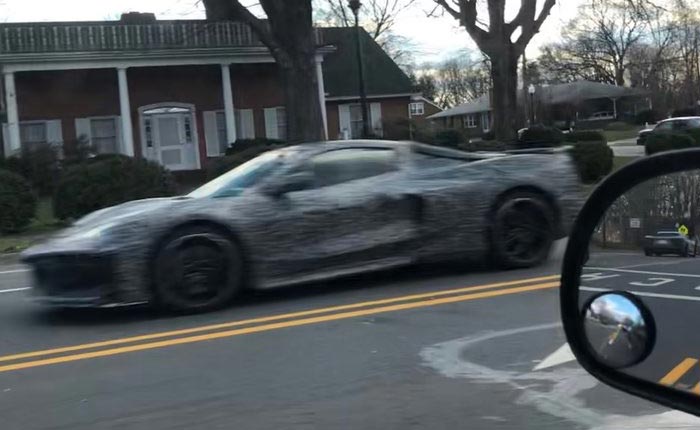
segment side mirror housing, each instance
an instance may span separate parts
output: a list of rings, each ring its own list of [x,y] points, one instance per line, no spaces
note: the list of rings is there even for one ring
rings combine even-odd
[[[697,329],[697,304],[700,300],[700,266],[695,258],[698,250],[685,235],[694,237],[700,229],[700,157],[700,149],[678,150],[642,158],[618,170],[599,185],[582,208],[571,233],[563,264],[560,297],[560,306],[565,333],[572,351],[583,368],[607,385],[654,402],[700,416],[700,349],[694,347],[700,343],[700,333]]]

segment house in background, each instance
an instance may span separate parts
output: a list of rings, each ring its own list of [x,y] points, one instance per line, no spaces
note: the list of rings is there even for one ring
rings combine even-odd
[[[531,100],[525,101],[521,90],[518,94],[518,103],[522,114],[534,106],[536,123],[571,125],[586,128],[598,127],[609,121],[633,118],[637,113],[651,108],[648,91],[638,89],[586,81],[577,81],[572,83],[537,86]],[[463,129],[471,136],[478,137],[488,133],[492,126],[491,103],[489,94],[485,94],[473,101],[462,104],[429,117],[439,127]]]
[[[172,170],[190,171],[205,168],[209,159],[223,155],[227,147],[236,140],[263,137],[285,140],[286,136],[286,109],[277,66],[269,52],[247,25],[237,22],[211,22],[200,20],[157,21],[152,14],[123,14],[121,21],[90,22],[0,23],[0,68],[2,72],[6,115],[2,128],[4,156],[12,156],[33,145],[49,143],[59,146],[64,153],[74,149],[79,138],[85,138],[101,153],[118,153],[155,160]],[[317,36],[316,74],[327,136],[331,139],[359,137],[361,122],[353,28],[318,28]],[[388,138],[399,137],[384,129],[383,123],[408,119],[412,112],[429,112],[420,94],[414,93],[410,80],[366,32],[362,32],[371,123],[374,134]]]

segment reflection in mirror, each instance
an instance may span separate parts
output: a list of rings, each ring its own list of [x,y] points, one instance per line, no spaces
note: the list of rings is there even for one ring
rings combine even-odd
[[[590,347],[600,361],[610,367],[616,368],[627,367],[642,361],[653,348],[654,332],[653,323],[648,313],[643,311],[642,306],[631,298],[619,293],[604,293],[591,300],[585,310],[583,318],[584,330]]]
[[[698,236],[700,232],[700,169],[655,178],[637,185],[615,200],[599,222],[589,243],[588,257],[582,269],[579,304],[590,346],[602,363],[638,378],[700,395],[700,329],[700,264]],[[594,297],[609,291],[619,291],[634,297],[629,303],[639,302],[652,317],[656,333],[653,347],[647,356],[644,351],[645,343],[641,330],[627,331],[638,324],[630,323],[615,329],[615,318],[605,325],[599,308],[623,303],[622,296],[608,295],[592,301]],[[632,308],[627,306],[626,311],[631,317],[635,314]],[[613,338],[613,343],[605,343]]]

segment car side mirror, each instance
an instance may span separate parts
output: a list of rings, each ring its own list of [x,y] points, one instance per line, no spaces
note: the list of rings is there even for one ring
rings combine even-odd
[[[288,193],[307,189],[313,185],[313,175],[308,172],[298,172],[282,177],[277,180],[263,186],[263,191],[264,193],[274,197],[278,197]]]
[[[691,238],[700,232],[700,150],[693,149],[664,153],[639,160],[620,169],[597,187],[580,212],[569,240],[563,264],[560,303],[564,328],[571,349],[581,365],[591,374],[608,385],[663,405],[700,415],[700,329],[700,260],[695,258],[699,248]]]

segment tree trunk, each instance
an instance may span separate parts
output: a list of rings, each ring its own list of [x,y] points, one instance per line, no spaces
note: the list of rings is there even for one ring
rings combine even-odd
[[[503,142],[513,142],[516,140],[517,118],[517,106],[518,56],[513,51],[512,47],[507,47],[501,46],[494,54],[488,53],[491,63],[492,93],[492,108],[494,124],[493,128],[496,140]]]
[[[324,140],[324,130],[319,97],[315,58],[311,55],[311,58],[295,58],[293,62],[285,64],[279,63],[284,92],[287,117],[287,130],[288,142],[301,142],[320,141]]]

